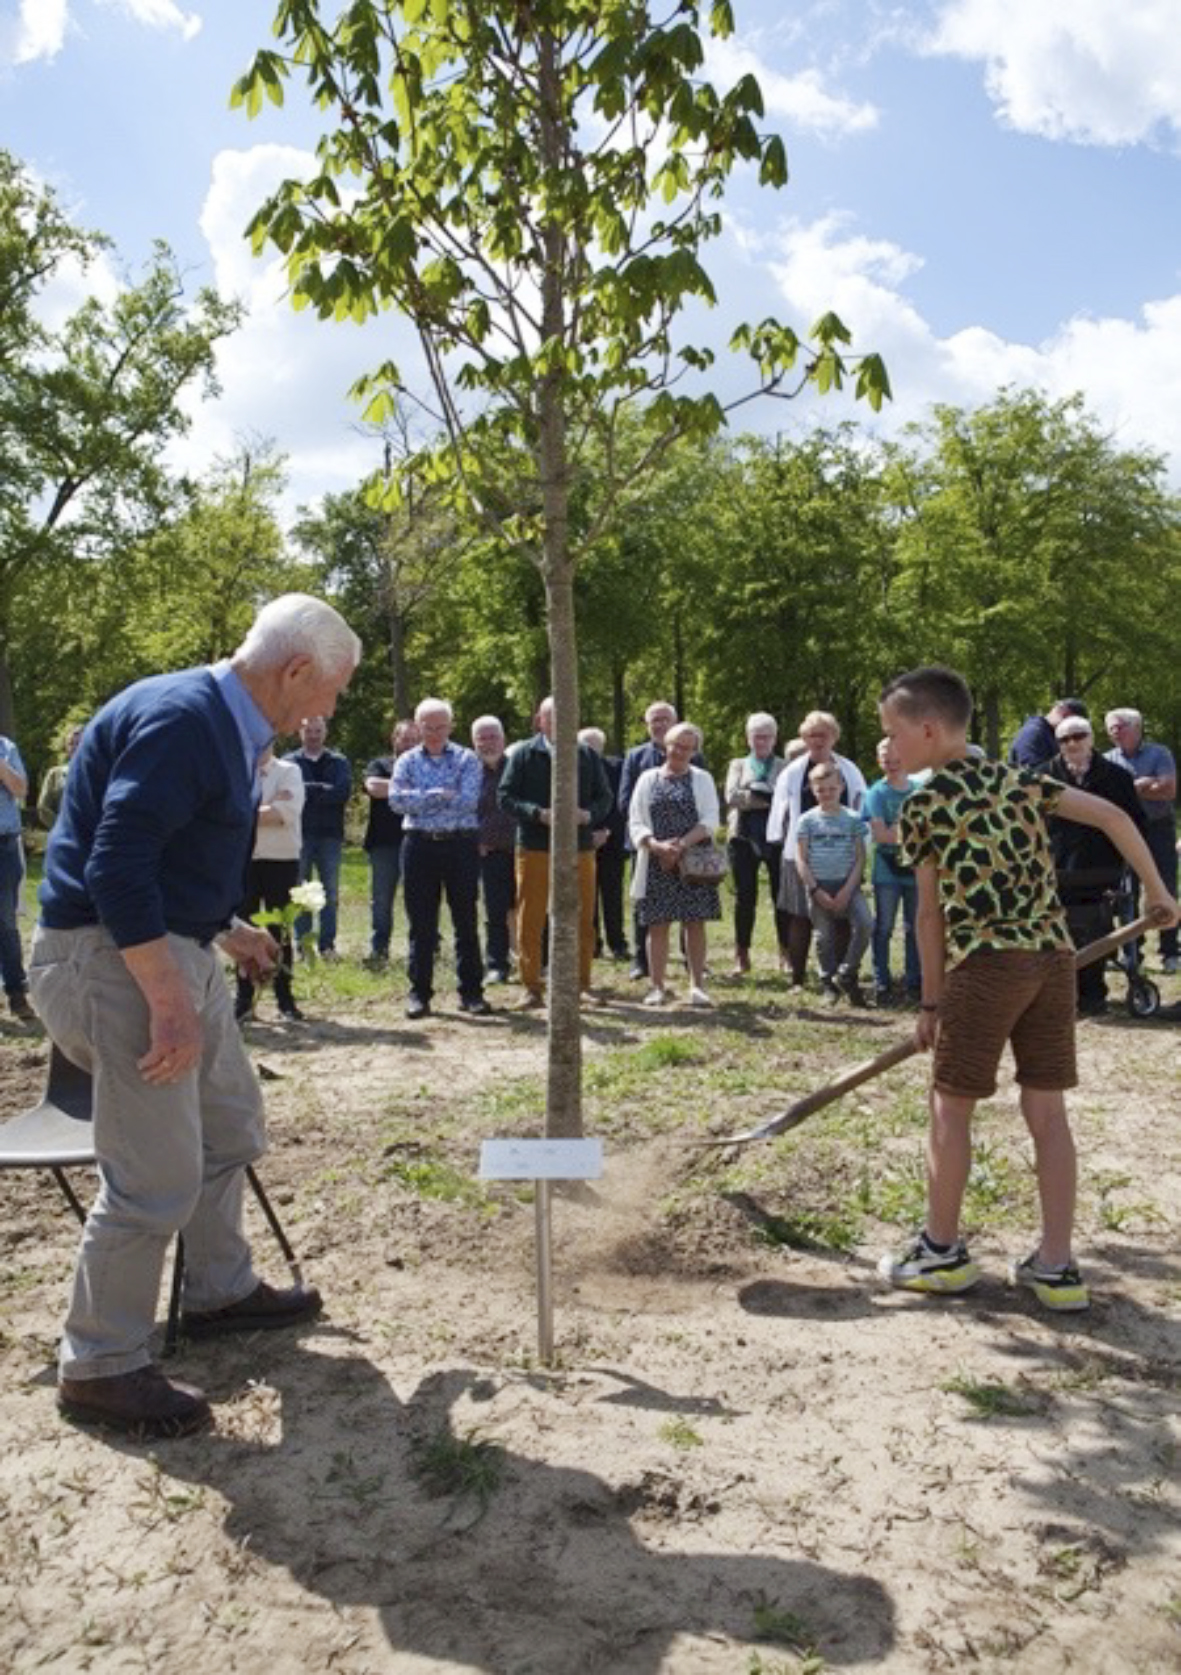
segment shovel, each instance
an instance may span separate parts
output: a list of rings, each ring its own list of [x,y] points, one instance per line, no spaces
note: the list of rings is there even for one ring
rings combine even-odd
[[[743,1145],[770,1138],[794,1129],[814,1113],[922,1051],[913,1037],[907,1037],[872,1059],[855,1066],[832,1082],[797,1100],[778,1116],[752,1129],[718,1139],[698,1140],[689,1143],[695,1146],[715,1148]],[[1150,915],[1145,915],[1121,926],[1077,952],[1075,957],[1076,969],[1082,969],[1107,958],[1121,946],[1153,929],[1157,921]]]

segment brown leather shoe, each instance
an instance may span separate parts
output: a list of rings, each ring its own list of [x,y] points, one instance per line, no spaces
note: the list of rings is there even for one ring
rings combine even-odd
[[[247,1297],[222,1309],[207,1311],[187,1311],[182,1316],[182,1330],[188,1337],[199,1338],[239,1332],[277,1329],[306,1322],[316,1317],[322,1311],[322,1300],[317,1288],[297,1285],[286,1289],[279,1289],[261,1281]]]
[[[61,1378],[58,1388],[58,1407],[63,1415],[78,1422],[99,1425],[142,1439],[180,1437],[202,1429],[212,1422],[212,1408],[201,1390],[169,1379],[155,1366],[149,1365],[125,1374],[99,1378],[77,1379]]]

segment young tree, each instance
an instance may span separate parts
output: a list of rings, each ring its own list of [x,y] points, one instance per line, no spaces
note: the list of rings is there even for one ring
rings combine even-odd
[[[579,717],[574,601],[575,566],[678,436],[712,434],[724,421],[724,409],[699,379],[713,360],[710,350],[675,341],[676,320],[689,303],[716,301],[700,255],[722,226],[717,204],[734,167],[749,162],[766,185],[783,186],[788,171],[781,139],[760,132],[761,90],[749,74],[723,95],[702,79],[702,5],[672,0],[660,22],[640,0],[353,0],[330,21],[320,0],[280,0],[273,29],[290,54],[262,50],[231,96],[253,114],[267,97],[278,104],[294,65],[329,120],[310,179],[286,181],[259,211],[249,228],[257,251],[271,241],[287,256],[294,303],[326,318],[363,320],[393,305],[414,321],[448,439],[445,469],[457,489],[505,540],[531,552],[544,576],[555,704],[551,975],[547,1132],[581,1132],[576,879],[576,733]],[[774,320],[736,329],[734,344],[754,356],[759,390],[786,396],[792,370],[824,390],[843,381],[848,333],[836,316],[824,315],[806,343]],[[622,464],[614,443],[622,417],[646,401],[654,431],[649,449]],[[570,496],[591,447],[602,464],[579,538],[570,529]],[[389,363],[361,384],[374,419],[388,411],[402,377]],[[855,363],[857,391],[877,405],[888,390],[881,361],[868,355]],[[713,0],[706,27],[720,37],[733,29],[728,0]]]

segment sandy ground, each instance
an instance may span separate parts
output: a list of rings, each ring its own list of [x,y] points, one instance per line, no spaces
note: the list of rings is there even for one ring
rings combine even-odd
[[[1049,1317],[1002,1282],[1007,1241],[983,1235],[974,1246],[989,1276],[973,1296],[943,1302],[883,1292],[873,1280],[874,1247],[843,1257],[759,1247],[743,1202],[705,1193],[676,1215],[660,1208],[689,1168],[674,1136],[611,1147],[607,1179],[556,1204],[558,1365],[536,1364],[532,1206],[502,1190],[498,1212],[420,1197],[391,1166],[414,1153],[407,1122],[428,1142],[450,1101],[539,1068],[543,1031],[440,1017],[410,1030],[390,1006],[307,1026],[296,1042],[260,1025],[251,1044],[266,1071],[273,1149],[263,1168],[328,1311],[314,1330],[183,1346],[175,1371],[208,1389],[218,1408],[215,1433],[148,1448],[69,1428],[55,1415],[51,1357],[77,1232],[45,1177],[5,1176],[0,1664],[5,1670],[486,1671],[502,1675],[777,1675],[788,1670],[1162,1672],[1181,1668],[1181,1536],[1178,1458],[1181,1287],[1178,1029],[1084,1026],[1079,1131],[1091,1167],[1118,1171],[1126,1211],[1081,1242],[1096,1301],[1087,1317]],[[8,1035],[0,1047],[4,1110],[17,1109],[39,1086],[44,1048]],[[468,1473],[469,1492],[444,1492],[426,1467],[447,1457]],[[262,1264],[278,1280],[283,1267],[260,1231]]]

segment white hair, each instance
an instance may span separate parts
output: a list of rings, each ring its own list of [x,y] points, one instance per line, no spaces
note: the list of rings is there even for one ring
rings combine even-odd
[[[257,670],[279,668],[298,656],[309,656],[322,674],[331,675],[347,667],[350,671],[358,665],[362,651],[361,642],[339,613],[326,602],[306,594],[288,593],[271,600],[259,610],[236,655],[247,666]]]
[[[435,697],[428,697],[421,700],[414,711],[414,719],[416,723],[421,723],[427,715],[436,714],[445,714],[449,722],[453,720],[453,709],[448,701]]]
[[[1105,717],[1105,727],[1110,728],[1114,722],[1121,722],[1142,729],[1143,718],[1141,712],[1134,708],[1126,707],[1110,710]]]
[[[746,736],[749,738],[752,732],[768,730],[777,738],[778,730],[778,725],[775,717],[766,712],[754,712],[748,716],[745,727]]]
[[[580,730],[578,734],[578,742],[592,747],[599,755],[604,752],[606,741],[605,732],[600,728],[589,726]]]
[[[1093,729],[1088,719],[1077,715],[1069,715],[1059,722],[1055,730],[1055,737],[1060,740],[1068,734],[1080,734],[1093,738]]]
[[[478,717],[472,724],[471,731],[473,739],[478,731],[486,729],[496,729],[503,737],[504,731],[503,724],[499,718],[491,714]]]
[[[645,723],[649,723],[655,713],[667,710],[672,716],[675,723],[677,717],[677,711],[673,704],[664,700],[658,700],[649,704],[644,713]]]

